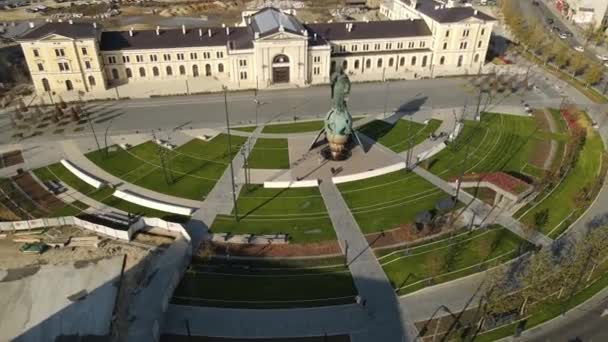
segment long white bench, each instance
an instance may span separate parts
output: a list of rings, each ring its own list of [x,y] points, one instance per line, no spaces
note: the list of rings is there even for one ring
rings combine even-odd
[[[332,177],[333,184],[337,184],[355,181],[379,176],[400,170],[407,168],[405,162],[400,162],[398,163],[381,168],[373,170],[357,173],[349,175]]]
[[[180,215],[190,216],[194,210],[194,208],[173,204],[155,200],[139,195],[133,193],[128,191],[116,190],[112,195],[126,201],[136,204],[149,208]]]
[[[59,162],[77,177],[83,181],[97,189],[103,186],[106,182],[91,175],[82,170],[68,160],[63,159]]]
[[[264,188],[293,188],[314,187],[318,187],[319,183],[318,178],[313,180],[293,181],[268,181],[264,182]]]

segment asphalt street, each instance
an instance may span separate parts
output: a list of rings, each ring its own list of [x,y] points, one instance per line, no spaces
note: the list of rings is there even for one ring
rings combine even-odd
[[[225,126],[224,95],[216,93],[203,95],[95,102],[87,106],[94,117],[103,117],[103,120],[93,120],[97,132],[104,132],[107,128],[110,135],[139,132],[148,132],[154,129],[170,130],[168,129],[211,128]],[[467,105],[471,109],[477,102],[477,91],[473,84],[473,78],[442,78],[429,80],[353,83],[349,100],[349,109],[353,115],[390,113],[394,111],[411,111],[419,109],[450,108]],[[227,98],[231,125],[256,123],[256,118],[259,123],[282,121],[291,122],[295,119],[299,120],[324,117],[330,107],[330,88],[326,85],[297,89],[259,91],[257,110],[254,91],[248,91],[228,93]],[[526,92],[523,96],[519,94],[497,94],[490,104],[511,105],[522,105],[522,100],[532,104],[546,102],[548,97],[538,92]],[[0,114],[0,139],[7,143],[12,134],[7,111]]]

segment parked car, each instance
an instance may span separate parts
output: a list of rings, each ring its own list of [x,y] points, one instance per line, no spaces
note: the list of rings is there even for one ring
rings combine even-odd
[[[599,59],[603,61],[608,61],[608,55],[603,55],[597,54],[599,55],[596,55],[598,59]]]
[[[567,39],[569,37],[568,34],[567,34],[564,32],[560,32],[559,34],[559,38],[563,39]]]
[[[575,50],[579,52],[584,52],[584,47],[580,46],[575,46],[574,49]]]

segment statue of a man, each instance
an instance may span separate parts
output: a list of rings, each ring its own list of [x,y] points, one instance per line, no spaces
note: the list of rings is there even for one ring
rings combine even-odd
[[[348,77],[344,72],[341,66],[342,65],[338,65],[335,72],[331,76],[331,87],[332,91],[333,107],[339,112],[343,112],[347,111],[346,103],[349,92],[350,94],[351,83]]]

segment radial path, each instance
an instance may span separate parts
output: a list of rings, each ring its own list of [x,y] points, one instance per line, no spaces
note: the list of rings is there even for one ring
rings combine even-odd
[[[358,332],[351,335],[353,342],[370,341],[379,341],[394,342],[413,341],[417,333],[413,324],[407,320],[407,314],[400,309],[395,292],[358,225],[336,186],[328,179],[320,184],[320,190],[338,238],[344,253],[356,287],[361,298],[361,307],[369,316],[368,327],[362,332]]]

